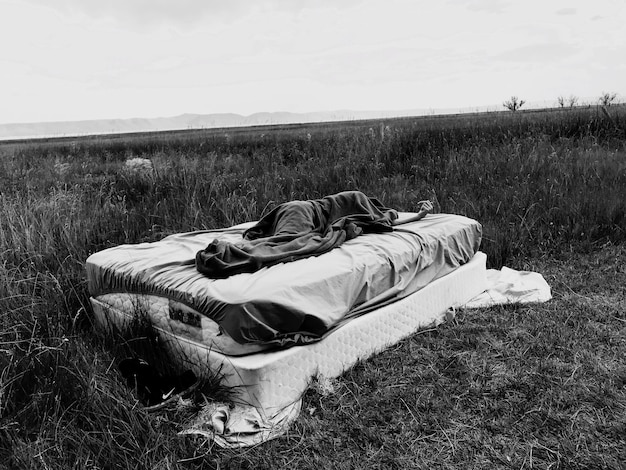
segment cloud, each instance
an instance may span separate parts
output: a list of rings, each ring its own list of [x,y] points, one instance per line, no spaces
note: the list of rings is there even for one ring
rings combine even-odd
[[[577,48],[572,45],[563,43],[543,43],[530,45],[509,49],[494,56],[494,59],[501,61],[530,63],[555,63],[573,55],[577,52]]]
[[[454,5],[465,6],[468,10],[476,12],[503,13],[507,11],[509,6],[510,6],[511,2],[507,1],[497,0],[449,0],[448,4]]]
[[[64,17],[73,19],[77,21],[85,20],[103,20],[113,21],[125,28],[140,31],[163,27],[171,27],[182,30],[200,25],[215,24],[234,21],[249,14],[257,8],[242,0],[219,1],[215,0],[179,0],[175,2],[168,0],[106,0],[59,0],[53,3],[45,0],[26,0],[32,4],[52,9]]]
[[[263,11],[276,11],[295,15],[303,9],[332,7],[334,3],[330,0],[265,0],[253,2],[242,0],[165,0],[58,0],[53,3],[46,0],[25,0],[31,3],[53,9],[65,16],[104,20],[112,20],[128,28],[139,30],[147,30],[160,27],[172,27],[183,31],[189,28],[204,27],[231,23]],[[348,0],[340,4],[342,8],[363,2],[365,0]]]
[[[378,108],[487,104],[515,91],[528,100],[570,92],[582,96],[605,89],[620,91],[626,81],[626,67],[618,58],[625,56],[626,38],[623,33],[626,10],[622,0],[596,0],[592,2],[557,0],[547,6],[543,0],[448,0],[441,2],[394,0],[385,3],[375,0],[131,0],[0,0],[0,42],[15,46],[0,49],[0,90],[10,90],[0,112],[0,120],[85,117],[177,114],[187,112],[233,111],[243,113],[275,109],[300,110],[347,107]]]
[[[575,8],[564,8],[557,10],[555,13],[558,15],[573,15],[577,13],[577,9]]]

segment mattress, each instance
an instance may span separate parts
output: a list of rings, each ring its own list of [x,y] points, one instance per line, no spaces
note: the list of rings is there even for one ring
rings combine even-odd
[[[256,352],[319,341],[344,323],[416,292],[468,262],[479,248],[482,228],[478,222],[458,215],[436,214],[384,234],[369,234],[358,237],[323,255],[277,265],[249,274],[240,274],[224,279],[209,279],[194,269],[195,254],[216,238],[236,242],[250,223],[217,231],[205,231],[172,235],[158,242],[118,246],[91,255],[86,262],[89,290],[94,304],[103,311],[112,312],[116,322],[126,323],[142,315],[158,328],[177,338],[229,356],[252,354]],[[412,213],[401,213],[400,218],[409,217]]]
[[[430,283],[418,291],[399,300],[382,306],[342,324],[335,328],[320,341],[310,344],[274,351],[257,353],[235,357],[220,352],[205,344],[157,327],[162,346],[167,350],[173,361],[183,368],[192,370],[200,377],[215,374],[220,376],[222,385],[230,387],[234,394],[233,400],[256,408],[267,417],[277,416],[285,409],[297,402],[314,378],[332,378],[338,376],[358,361],[363,360],[383,350],[421,329],[437,325],[453,315],[454,308],[462,306],[487,288],[486,265],[486,255],[478,251],[469,262]],[[125,321],[132,316],[97,299],[91,298],[96,321],[103,327]]]

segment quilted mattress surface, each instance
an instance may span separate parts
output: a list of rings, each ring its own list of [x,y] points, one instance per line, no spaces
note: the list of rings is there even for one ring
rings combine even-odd
[[[128,295],[162,299],[166,303],[176,305],[177,320],[186,324],[189,330],[200,329],[210,331],[212,335],[225,335],[238,344],[268,347],[302,344],[318,340],[330,330],[351,318],[418,291],[429,283],[451,272],[471,259],[480,246],[481,228],[479,223],[466,217],[446,214],[435,214],[414,223],[403,225],[391,233],[363,235],[345,243],[340,247],[322,255],[266,268],[254,273],[239,274],[225,279],[209,279],[197,271],[194,262],[196,253],[216,238],[232,242],[238,241],[250,223],[222,230],[195,232],[172,235],[158,242],[118,246],[91,255],[87,260],[86,267],[90,293],[92,297],[109,303]],[[413,214],[401,213],[401,219]]]

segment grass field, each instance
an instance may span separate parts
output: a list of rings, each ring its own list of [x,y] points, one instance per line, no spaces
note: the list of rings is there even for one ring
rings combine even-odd
[[[606,109],[592,108],[277,127],[195,131],[0,143],[0,468],[84,469],[257,468],[624,468],[626,450],[626,108],[613,106]],[[168,410],[161,413],[143,412],[115,369],[118,361],[134,346],[133,341],[98,336],[87,317],[76,318],[76,311],[88,306],[84,262],[90,253],[118,244],[157,240],[170,233],[219,227],[254,219],[282,201],[317,197],[347,189],[358,189],[400,210],[411,210],[420,199],[431,198],[439,211],[467,215],[483,223],[483,246],[491,266],[541,271],[552,286],[554,299],[544,305],[515,305],[463,311],[452,322],[414,336],[344,374],[336,381],[334,393],[306,392],[302,415],[286,436],[256,448],[229,452],[202,441],[176,435],[188,411]],[[212,398],[226,392],[209,384],[202,390]],[[137,158],[150,159],[153,170],[142,167]]]

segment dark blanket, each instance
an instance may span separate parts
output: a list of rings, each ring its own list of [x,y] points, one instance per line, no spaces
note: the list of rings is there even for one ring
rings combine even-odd
[[[256,271],[263,267],[322,254],[363,233],[372,232],[379,233],[393,230],[392,223],[398,216],[397,211],[385,207],[377,200],[357,191],[347,191],[315,200],[286,202],[278,206],[260,220],[257,224],[246,231],[241,242],[233,244],[216,239],[196,255],[196,268],[202,273],[212,278],[223,278],[240,273]]]

